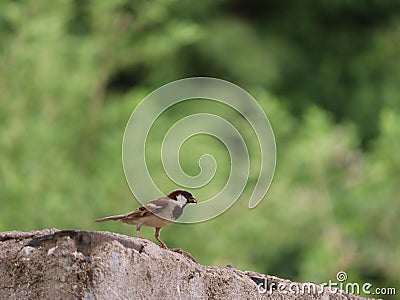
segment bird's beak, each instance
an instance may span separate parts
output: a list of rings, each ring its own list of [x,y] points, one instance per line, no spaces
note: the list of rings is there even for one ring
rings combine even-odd
[[[188,199],[188,203],[196,203],[197,205],[197,200],[193,197],[192,197]]]

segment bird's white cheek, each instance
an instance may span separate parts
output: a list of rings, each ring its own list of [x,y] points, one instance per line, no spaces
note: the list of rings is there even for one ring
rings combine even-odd
[[[182,206],[186,204],[187,203],[187,199],[182,195],[178,195],[176,198],[178,203]]]

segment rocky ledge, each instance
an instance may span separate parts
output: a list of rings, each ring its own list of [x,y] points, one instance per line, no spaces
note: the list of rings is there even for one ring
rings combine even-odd
[[[240,271],[231,266],[225,267],[204,266],[197,263],[189,253],[179,249],[162,249],[151,241],[107,232],[95,232],[68,230],[46,229],[41,231],[25,232],[14,231],[0,233],[0,299],[281,299],[319,299],[323,300],[338,299],[367,299],[337,291],[333,291],[325,287],[311,283],[297,283],[271,276],[248,271]]]

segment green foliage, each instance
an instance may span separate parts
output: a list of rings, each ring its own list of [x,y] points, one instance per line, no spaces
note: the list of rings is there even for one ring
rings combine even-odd
[[[265,200],[254,210],[247,210],[246,192],[230,210],[215,219],[199,224],[169,226],[163,232],[163,238],[171,247],[181,247],[193,253],[200,263],[222,265],[229,263],[241,269],[249,269],[299,280],[322,282],[335,279],[337,271],[345,270],[352,281],[369,282],[382,287],[395,286],[400,276],[399,194],[400,157],[396,150],[400,148],[399,35],[399,6],[397,1],[311,1],[309,5],[296,1],[249,4],[243,1],[72,1],[3,1],[0,8],[0,230],[32,230],[47,227],[105,230],[133,234],[134,228],[119,224],[95,224],[93,219],[110,214],[130,211],[137,206],[125,181],[121,160],[121,143],[126,122],[136,105],[153,89],[170,81],[190,76],[214,76],[230,80],[251,92],[268,115],[276,135],[278,154],[276,175]],[[252,130],[236,112],[209,101],[192,101],[172,108],[158,120],[150,138],[147,155],[154,178],[165,192],[177,186],[163,174],[159,158],[162,137],[172,123],[189,113],[214,112],[238,126],[249,144],[250,155],[256,166],[259,159]],[[198,158],[205,153],[212,153],[220,167],[212,183],[193,192],[201,200],[217,193],[227,180],[228,154],[225,147],[210,137],[190,138],[181,149],[181,166],[190,175],[199,173]],[[252,167],[249,185],[255,183],[257,169]]]

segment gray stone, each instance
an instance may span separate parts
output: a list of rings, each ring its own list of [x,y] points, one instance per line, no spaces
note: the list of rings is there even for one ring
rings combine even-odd
[[[340,299],[366,299],[364,298],[343,293],[335,293],[319,286],[310,289],[311,283],[297,283],[271,276],[248,271],[244,272],[236,269],[232,266],[226,267],[203,266],[196,263],[190,254],[180,249],[163,249],[149,240],[130,237],[108,232],[62,231],[55,229],[47,229],[42,231],[24,232],[0,232],[0,299],[319,299],[323,300]]]

